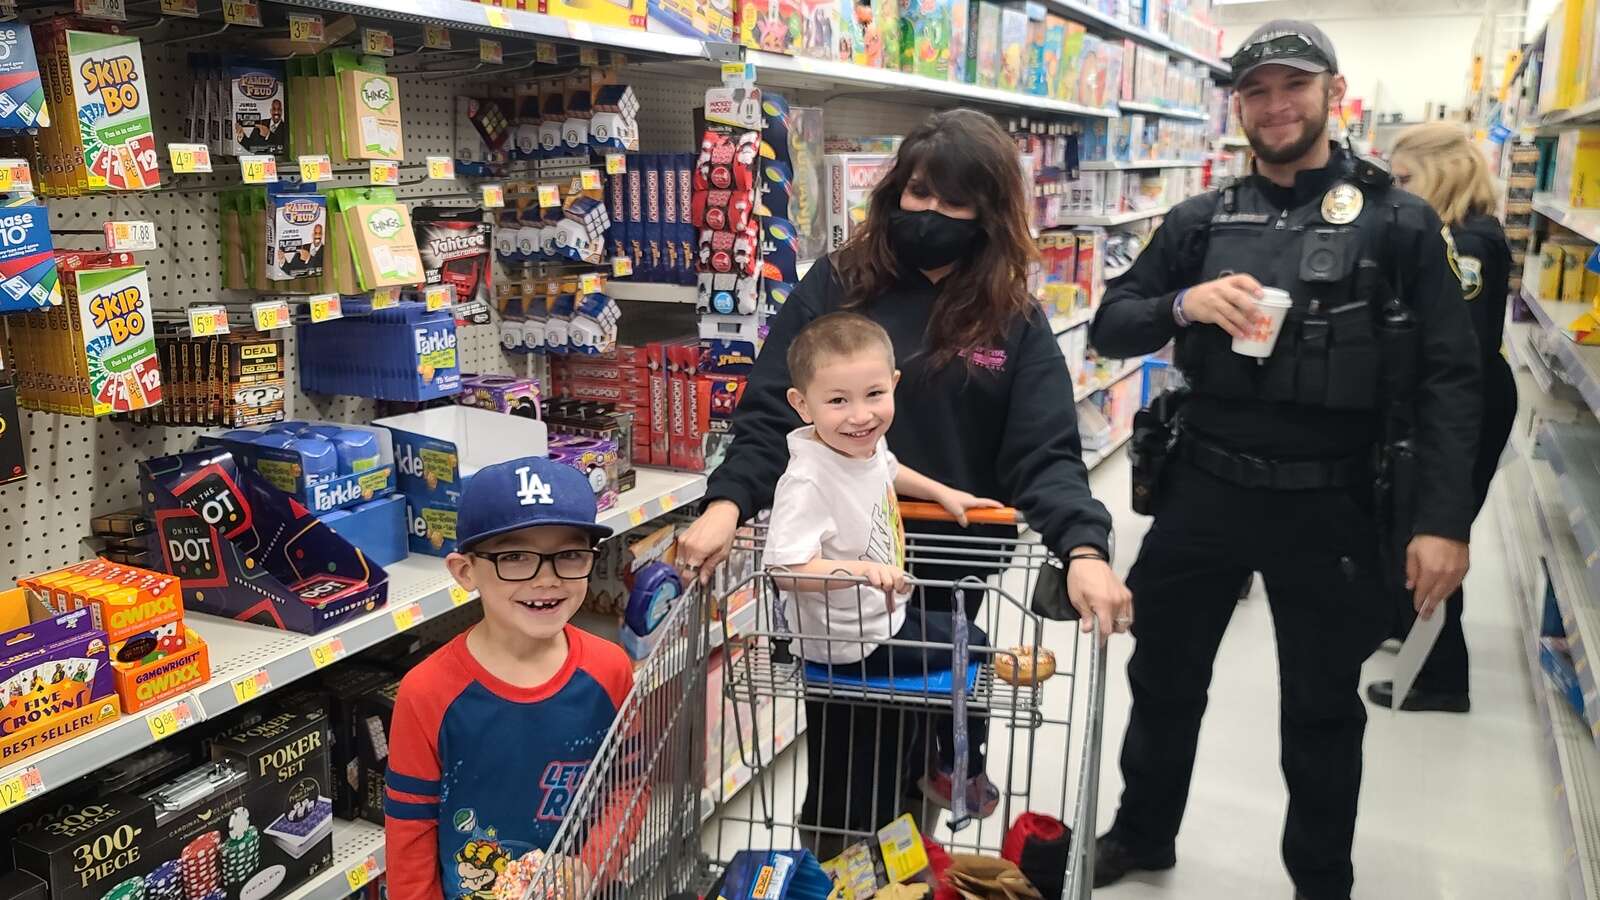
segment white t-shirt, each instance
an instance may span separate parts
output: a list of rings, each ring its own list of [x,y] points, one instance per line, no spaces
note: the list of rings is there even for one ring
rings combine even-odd
[[[788,434],[789,464],[776,486],[764,557],[767,567],[802,565],[818,558],[843,561],[868,560],[905,568],[905,537],[893,483],[898,464],[881,438],[872,457],[861,460],[838,453],[816,438],[814,428],[807,425]],[[890,639],[905,621],[905,605],[902,600],[891,614],[883,592],[869,586],[853,584],[829,591],[783,592],[775,608],[777,629],[810,636],[833,635],[879,641]],[[876,643],[797,640],[802,657],[820,663],[855,663],[875,649]]]

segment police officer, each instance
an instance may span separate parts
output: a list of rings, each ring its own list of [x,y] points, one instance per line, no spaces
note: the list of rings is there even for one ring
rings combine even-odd
[[[1403,584],[1423,616],[1454,591],[1466,573],[1473,506],[1469,482],[1479,415],[1478,352],[1438,217],[1425,203],[1393,186],[1387,171],[1327,140],[1328,113],[1342,102],[1345,87],[1330,40],[1309,23],[1279,19],[1257,28],[1232,59],[1235,111],[1255,154],[1251,176],[1175,206],[1129,272],[1111,284],[1090,331],[1093,346],[1111,358],[1151,353],[1175,339],[1176,361],[1190,387],[1156,478],[1135,437],[1135,496],[1156,516],[1127,582],[1136,597],[1135,649],[1128,667],[1133,703],[1120,761],[1125,785],[1116,821],[1096,846],[1096,887],[1116,881],[1130,871],[1172,868],[1215,656],[1245,577],[1260,571],[1269,595],[1279,659],[1281,764],[1290,797],[1281,849],[1299,899],[1342,900],[1349,897],[1365,713],[1357,688],[1361,665],[1387,634],[1392,620],[1384,583]],[[1271,337],[1257,304],[1264,286],[1285,290],[1293,302],[1268,357],[1234,352],[1234,338]]]

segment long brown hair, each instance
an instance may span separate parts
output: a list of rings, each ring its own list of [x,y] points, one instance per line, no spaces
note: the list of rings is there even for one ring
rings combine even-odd
[[[928,326],[930,370],[944,366],[965,351],[1001,344],[1016,320],[1026,317],[1036,304],[1026,289],[1028,268],[1038,257],[1029,227],[1028,199],[1014,143],[990,116],[966,108],[933,113],[905,138],[891,167],[872,191],[863,228],[834,256],[849,307],[859,306],[889,292],[901,278],[888,233],[890,213],[900,208],[900,197],[914,176],[944,203],[972,207],[983,232],[975,247],[939,284],[939,296]]]

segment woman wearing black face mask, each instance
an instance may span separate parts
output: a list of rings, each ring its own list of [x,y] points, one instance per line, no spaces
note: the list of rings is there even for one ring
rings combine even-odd
[[[891,167],[873,191],[863,227],[844,248],[815,264],[775,318],[734,420],[735,440],[720,467],[710,475],[705,512],[679,540],[678,562],[706,573],[728,553],[738,523],[767,507],[789,457],[785,435],[802,424],[783,396],[790,383],[785,358],[791,339],[814,317],[847,308],[877,321],[891,337],[902,376],[896,390],[896,415],[888,433],[888,446],[903,464],[948,485],[1014,506],[1060,557],[1077,556],[1068,568],[1068,600],[1083,614],[1095,613],[1104,632],[1125,631],[1132,620],[1130,595],[1106,562],[1111,517],[1090,493],[1079,441],[1070,374],[1045,316],[1026,290],[1026,274],[1037,253],[1028,226],[1028,196],[1013,143],[989,116],[968,109],[936,113],[906,137]],[[828,727],[857,748],[880,743],[863,737],[864,726],[833,706]],[[885,806],[875,822],[850,822],[851,830],[875,828],[887,822]],[[954,580],[949,571],[913,570],[913,575]],[[804,821],[819,822],[809,796]],[[895,791],[882,787],[883,800],[893,806]],[[823,814],[824,823],[840,826],[834,815]]]

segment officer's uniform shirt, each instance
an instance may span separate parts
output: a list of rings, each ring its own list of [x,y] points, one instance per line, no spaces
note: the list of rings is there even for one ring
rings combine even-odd
[[[1462,292],[1437,215],[1422,200],[1395,187],[1386,192],[1363,190],[1365,203],[1399,204],[1405,220],[1417,227],[1391,228],[1387,240],[1403,242],[1388,257],[1403,269],[1404,299],[1421,333],[1414,441],[1421,465],[1416,532],[1467,541],[1474,512],[1469,484],[1479,420],[1479,357]],[[1105,356],[1126,358],[1154,352],[1172,340],[1216,325],[1194,323],[1180,330],[1171,314],[1176,293],[1204,281],[1190,246],[1221,206],[1217,191],[1191,198],[1173,208],[1128,273],[1110,282],[1090,331],[1091,344]],[[1343,410],[1250,398],[1217,398],[1198,391],[1183,408],[1184,428],[1229,449],[1270,459],[1342,458],[1364,452],[1380,439],[1380,414],[1370,410]],[[1279,211],[1320,204],[1329,190],[1342,180],[1354,183],[1344,172],[1345,150],[1335,145],[1328,167],[1299,172],[1291,189],[1253,173],[1238,184],[1238,191],[1254,190]]]

